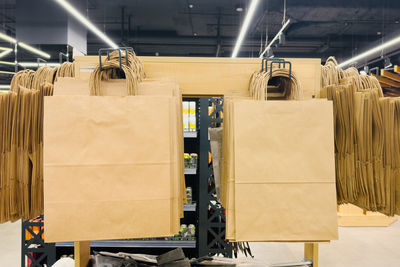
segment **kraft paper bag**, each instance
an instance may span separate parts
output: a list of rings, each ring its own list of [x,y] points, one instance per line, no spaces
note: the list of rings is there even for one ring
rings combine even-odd
[[[54,91],[53,95],[55,96],[60,95],[89,95],[90,92],[89,87],[89,80],[78,79],[70,77],[59,77],[55,83],[54,86]]]
[[[182,96],[181,92],[179,88],[179,84],[175,81],[167,81],[145,80],[139,84],[138,91],[138,95],[148,95],[146,96],[161,95],[172,96],[175,100],[174,111],[173,111],[176,115],[174,118],[174,128],[176,128],[177,134],[177,139],[174,141],[177,149],[176,151],[176,159],[178,163],[177,168],[177,172],[180,185],[179,194],[180,198],[179,203],[181,217],[183,217],[183,203],[187,203],[186,187],[185,183],[183,155],[184,151],[183,134],[183,130],[181,126],[183,124],[182,111]]]
[[[324,101],[267,101],[235,100],[233,104],[233,115],[230,120],[233,125],[234,180],[234,210],[235,222],[234,233],[235,241],[293,241],[316,240],[334,240],[338,238],[338,230],[336,204],[333,116],[332,102]]]
[[[177,138],[173,139],[174,148],[177,148],[173,153],[177,163],[175,171],[177,182],[180,186],[177,192],[178,203],[176,203],[180,217],[183,218],[183,203],[187,203],[186,194],[186,189],[184,173],[184,169],[183,152],[184,154],[183,142],[182,117],[182,97],[179,85],[176,81],[171,81],[165,80],[161,81],[155,80],[145,80],[138,85],[138,95],[153,97],[151,96],[170,96],[174,98],[175,105],[173,105],[173,113],[176,114],[173,119],[173,128],[176,129],[176,135],[172,135]],[[102,81],[101,86],[102,95],[109,95],[122,96],[126,95],[126,80],[122,79],[112,79],[107,81]]]
[[[210,140],[210,146],[211,152],[213,156],[212,165],[213,163],[213,169],[217,198],[220,202],[221,200],[221,168],[222,146],[222,138],[223,128],[220,127],[216,128],[208,128]]]
[[[131,97],[61,96],[45,97],[44,124],[44,190],[46,242],[119,239],[171,236],[177,233],[173,224],[172,211],[174,186],[171,141],[171,123],[173,103],[169,97],[150,97],[135,96]]]
[[[183,217],[183,203],[186,203],[186,189],[184,177],[183,146],[183,132],[180,125],[182,125],[181,102],[182,96],[177,81],[167,81],[145,80],[139,84],[138,95],[155,96],[170,96],[175,98],[176,106],[173,106],[174,110],[176,107],[176,114],[173,119],[174,123],[176,126],[177,135],[172,135],[177,137],[174,143],[178,149],[175,154],[175,159],[174,161],[178,163],[175,170],[177,182],[181,186],[176,193],[178,201],[177,206],[180,217]],[[90,95],[89,85],[89,81],[72,78],[62,78],[55,84],[54,95]],[[100,94],[103,96],[127,96],[126,83],[126,79],[112,79],[100,82]]]

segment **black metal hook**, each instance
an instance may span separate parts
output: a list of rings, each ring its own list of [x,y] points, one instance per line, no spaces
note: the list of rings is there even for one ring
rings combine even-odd
[[[122,68],[122,55],[121,51],[125,51],[126,66],[129,66],[128,57],[128,51],[131,51],[133,54],[133,48],[131,47],[120,47],[115,49],[113,48],[103,48],[99,49],[99,61],[100,71],[102,71],[102,63],[101,59],[103,52],[106,52],[107,58],[109,61],[110,57],[110,52],[117,51],[118,51],[119,55],[119,66],[121,70]]]
[[[263,72],[264,70],[264,68],[267,72],[268,62],[270,62],[270,78],[272,78],[272,76],[273,68],[272,70],[273,64],[278,64],[278,66],[280,69],[282,65],[283,68],[286,68],[286,64],[290,65],[289,66],[289,79],[291,79],[292,69],[292,65],[290,61],[286,61],[285,59],[281,58],[273,58],[271,59],[267,58],[263,58],[262,61],[261,71]]]
[[[370,69],[369,68],[368,74],[371,75],[371,73],[375,72],[377,78],[379,75],[379,67],[375,67]]]

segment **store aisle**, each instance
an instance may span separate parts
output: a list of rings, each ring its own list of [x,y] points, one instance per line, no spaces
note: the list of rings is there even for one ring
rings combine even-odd
[[[400,246],[400,222],[399,220],[388,227],[339,227],[339,240],[320,245],[319,254],[319,267],[374,267],[378,266],[393,267],[400,267],[400,253],[398,253]],[[278,263],[298,261],[303,258],[304,246],[302,243],[251,243],[252,250],[255,257],[269,263]]]
[[[339,234],[340,240],[325,244],[320,245],[320,267],[374,267],[379,266],[392,267],[396,267],[400,266],[400,255],[398,252],[400,245],[400,220],[388,227],[349,228],[339,227]],[[303,258],[303,244],[291,243],[251,243],[252,250],[255,257],[268,263],[276,263],[298,261]],[[21,222],[0,224],[0,234],[1,238],[0,247],[0,266],[15,267],[20,267],[20,256]]]
[[[0,266],[17,267],[21,266],[21,220],[11,223],[8,222],[0,225]]]

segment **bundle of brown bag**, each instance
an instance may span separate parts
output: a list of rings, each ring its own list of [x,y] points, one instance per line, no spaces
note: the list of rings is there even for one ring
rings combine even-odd
[[[43,213],[43,97],[53,95],[53,83],[59,70],[63,68],[66,63],[57,68],[41,67],[36,71],[30,70],[23,70],[14,75],[11,84],[10,91],[0,94],[0,223],[17,220],[21,218],[26,219],[33,218]],[[68,74],[58,74],[63,76]]]
[[[400,114],[400,99],[383,96],[382,89],[377,79],[372,76],[360,75],[355,67],[344,70],[337,67],[337,61],[331,56],[322,68],[322,85],[321,96],[333,101],[334,107],[335,140],[336,179],[338,204],[351,203],[369,211],[377,211],[390,216],[400,213],[400,174],[399,169],[400,161],[400,149],[399,144],[400,126],[399,122]]]
[[[226,210],[226,238],[230,241],[276,241],[295,242],[333,240],[338,238],[335,179],[333,125],[333,104],[325,100],[303,100],[301,84],[293,71],[276,69],[254,73],[250,81],[249,92],[232,92],[224,96],[224,119],[222,145],[221,202]]]
[[[145,79],[143,66],[134,53],[122,54],[122,69],[119,64],[119,53],[115,51],[94,69],[89,80],[61,78],[55,83],[54,96],[45,99],[44,150],[45,189],[44,193],[46,242],[161,237],[178,234],[186,196],[183,158],[182,97],[177,81],[160,81]]]

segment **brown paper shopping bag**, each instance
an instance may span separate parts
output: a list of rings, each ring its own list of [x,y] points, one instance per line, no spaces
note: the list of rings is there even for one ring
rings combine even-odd
[[[135,238],[170,236],[176,233],[171,211],[173,198],[173,189],[171,141],[171,132],[172,102],[170,97],[135,97],[54,96],[45,98],[44,135],[45,212],[46,242]]]
[[[324,101],[265,101],[237,100],[232,103],[233,108],[230,120],[233,125],[234,183],[234,241],[293,241],[316,240],[333,240],[338,238],[336,203],[332,102]]]
[[[184,152],[183,135],[183,130],[181,126],[183,122],[182,119],[182,95],[177,82],[171,81],[145,80],[138,85],[138,95],[145,96],[161,96],[163,95],[172,97],[174,102],[173,107],[172,129],[174,129],[173,138],[173,149],[175,166],[176,184],[177,185],[176,192],[178,200],[176,204],[178,209],[179,217],[183,219],[183,204],[187,202],[186,193],[186,189],[184,171],[184,160],[183,156]],[[103,84],[107,84],[105,81]]]
[[[180,188],[177,189],[176,196],[178,203],[175,203],[181,218],[183,216],[183,205],[186,201],[186,189],[184,177],[183,150],[183,134],[182,127],[178,127],[182,124],[181,103],[182,96],[177,82],[172,81],[145,80],[139,84],[138,91],[138,95],[149,96],[168,96],[173,97],[176,104],[172,106],[175,111],[173,118],[174,126],[176,123],[176,133],[172,136],[177,138],[173,142],[176,149],[173,162],[177,162],[175,173],[177,178],[176,185],[180,184]],[[89,83],[88,81],[71,78],[60,78],[55,84],[54,95],[89,95]],[[127,96],[126,83],[126,79],[112,79],[100,82],[100,94],[103,96]]]
[[[88,80],[78,79],[70,77],[59,77],[55,83],[54,86],[54,95],[89,95],[89,82]]]

